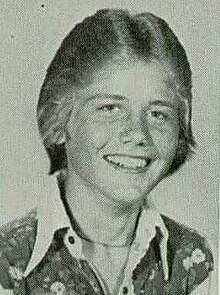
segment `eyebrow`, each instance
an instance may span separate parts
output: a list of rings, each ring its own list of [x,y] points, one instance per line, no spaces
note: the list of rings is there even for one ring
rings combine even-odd
[[[97,94],[90,96],[89,96],[84,100],[86,101],[90,101],[96,99],[100,99],[104,98],[116,100],[122,101],[127,99],[126,97],[119,95],[110,94],[104,93],[105,94],[101,93],[103,94]]]
[[[116,100],[121,101],[127,100],[127,98],[123,96],[114,94],[103,93],[97,94],[90,96],[88,96],[85,100],[85,102],[97,99],[103,99],[103,98]],[[174,109],[176,108],[176,106],[175,104],[170,102],[171,101],[157,100],[153,100],[155,101],[150,101],[148,107],[151,106],[163,106],[168,107]]]
[[[176,108],[176,105],[175,104],[170,102],[171,101],[158,100],[154,100],[156,101],[151,101],[149,102],[149,106],[163,106],[168,107],[174,109]]]

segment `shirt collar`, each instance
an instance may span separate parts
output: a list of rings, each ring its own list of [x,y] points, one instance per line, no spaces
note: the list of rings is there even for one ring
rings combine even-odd
[[[58,229],[69,228],[64,238],[64,242],[73,256],[77,258],[84,258],[82,251],[82,243],[81,239],[72,228],[69,218],[62,202],[58,188],[53,196],[47,196],[39,205],[37,210],[38,224],[36,240],[32,254],[24,273],[24,277],[27,277],[32,270],[40,263],[50,246],[54,236],[54,234]],[[135,267],[146,252],[149,246],[150,242],[156,234],[156,227],[158,227],[162,234],[162,239],[160,243],[160,247],[162,264],[166,280],[168,277],[167,248],[168,232],[160,215],[152,204],[149,206],[145,206],[141,213],[136,231],[135,237],[131,247],[130,256],[127,267],[131,269]],[[74,247],[68,246],[68,237],[73,235],[75,242]]]

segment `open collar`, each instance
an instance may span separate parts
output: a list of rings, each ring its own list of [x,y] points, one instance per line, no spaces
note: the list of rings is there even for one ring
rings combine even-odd
[[[82,250],[82,240],[72,228],[70,221],[60,196],[58,188],[53,196],[49,196],[40,203],[37,210],[38,224],[36,240],[32,254],[24,273],[24,277],[27,277],[32,270],[40,263],[48,250],[54,237],[54,233],[58,230],[64,228],[68,229],[66,234],[64,237],[64,241],[72,256],[78,258],[85,259]],[[139,262],[146,252],[152,239],[156,236],[156,228],[159,228],[162,234],[162,239],[160,243],[160,252],[165,279],[168,279],[167,247],[168,232],[160,215],[155,208],[152,206],[143,207],[138,223],[134,240],[132,244],[125,273],[130,274],[131,272]],[[68,244],[68,237],[73,235],[75,242],[73,247]],[[125,276],[125,280],[130,278]]]

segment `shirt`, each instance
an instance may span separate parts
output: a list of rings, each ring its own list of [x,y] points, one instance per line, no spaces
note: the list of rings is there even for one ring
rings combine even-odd
[[[82,240],[72,228],[67,214],[58,194],[51,197],[46,198],[47,201],[24,217],[3,227],[0,232],[0,283],[5,290],[10,289],[16,294],[23,295],[39,295],[43,294],[72,295],[80,294],[95,295],[103,295],[107,294],[101,277],[85,258],[83,253]],[[213,258],[205,239],[195,232],[158,213],[153,207],[143,208],[137,227],[136,233],[125,269],[124,278],[118,293],[131,295],[136,294],[156,295],[169,294],[177,295],[189,294],[206,279],[213,268]]]

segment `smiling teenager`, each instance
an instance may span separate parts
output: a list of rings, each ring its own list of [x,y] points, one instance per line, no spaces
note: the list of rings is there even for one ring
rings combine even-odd
[[[158,213],[148,200],[149,193],[159,182],[176,171],[189,157],[195,144],[191,130],[191,71],[184,49],[168,26],[165,21],[149,13],[144,13],[132,16],[125,10],[107,9],[99,11],[75,26],[62,43],[49,67],[41,90],[37,113],[40,133],[51,161],[50,174],[57,175],[61,197],[55,196],[42,206],[22,219],[3,228],[4,240],[0,262],[1,272],[0,281],[4,289],[13,289],[15,294],[173,294],[207,294],[207,279],[213,267],[212,255],[205,240],[199,234]]]

